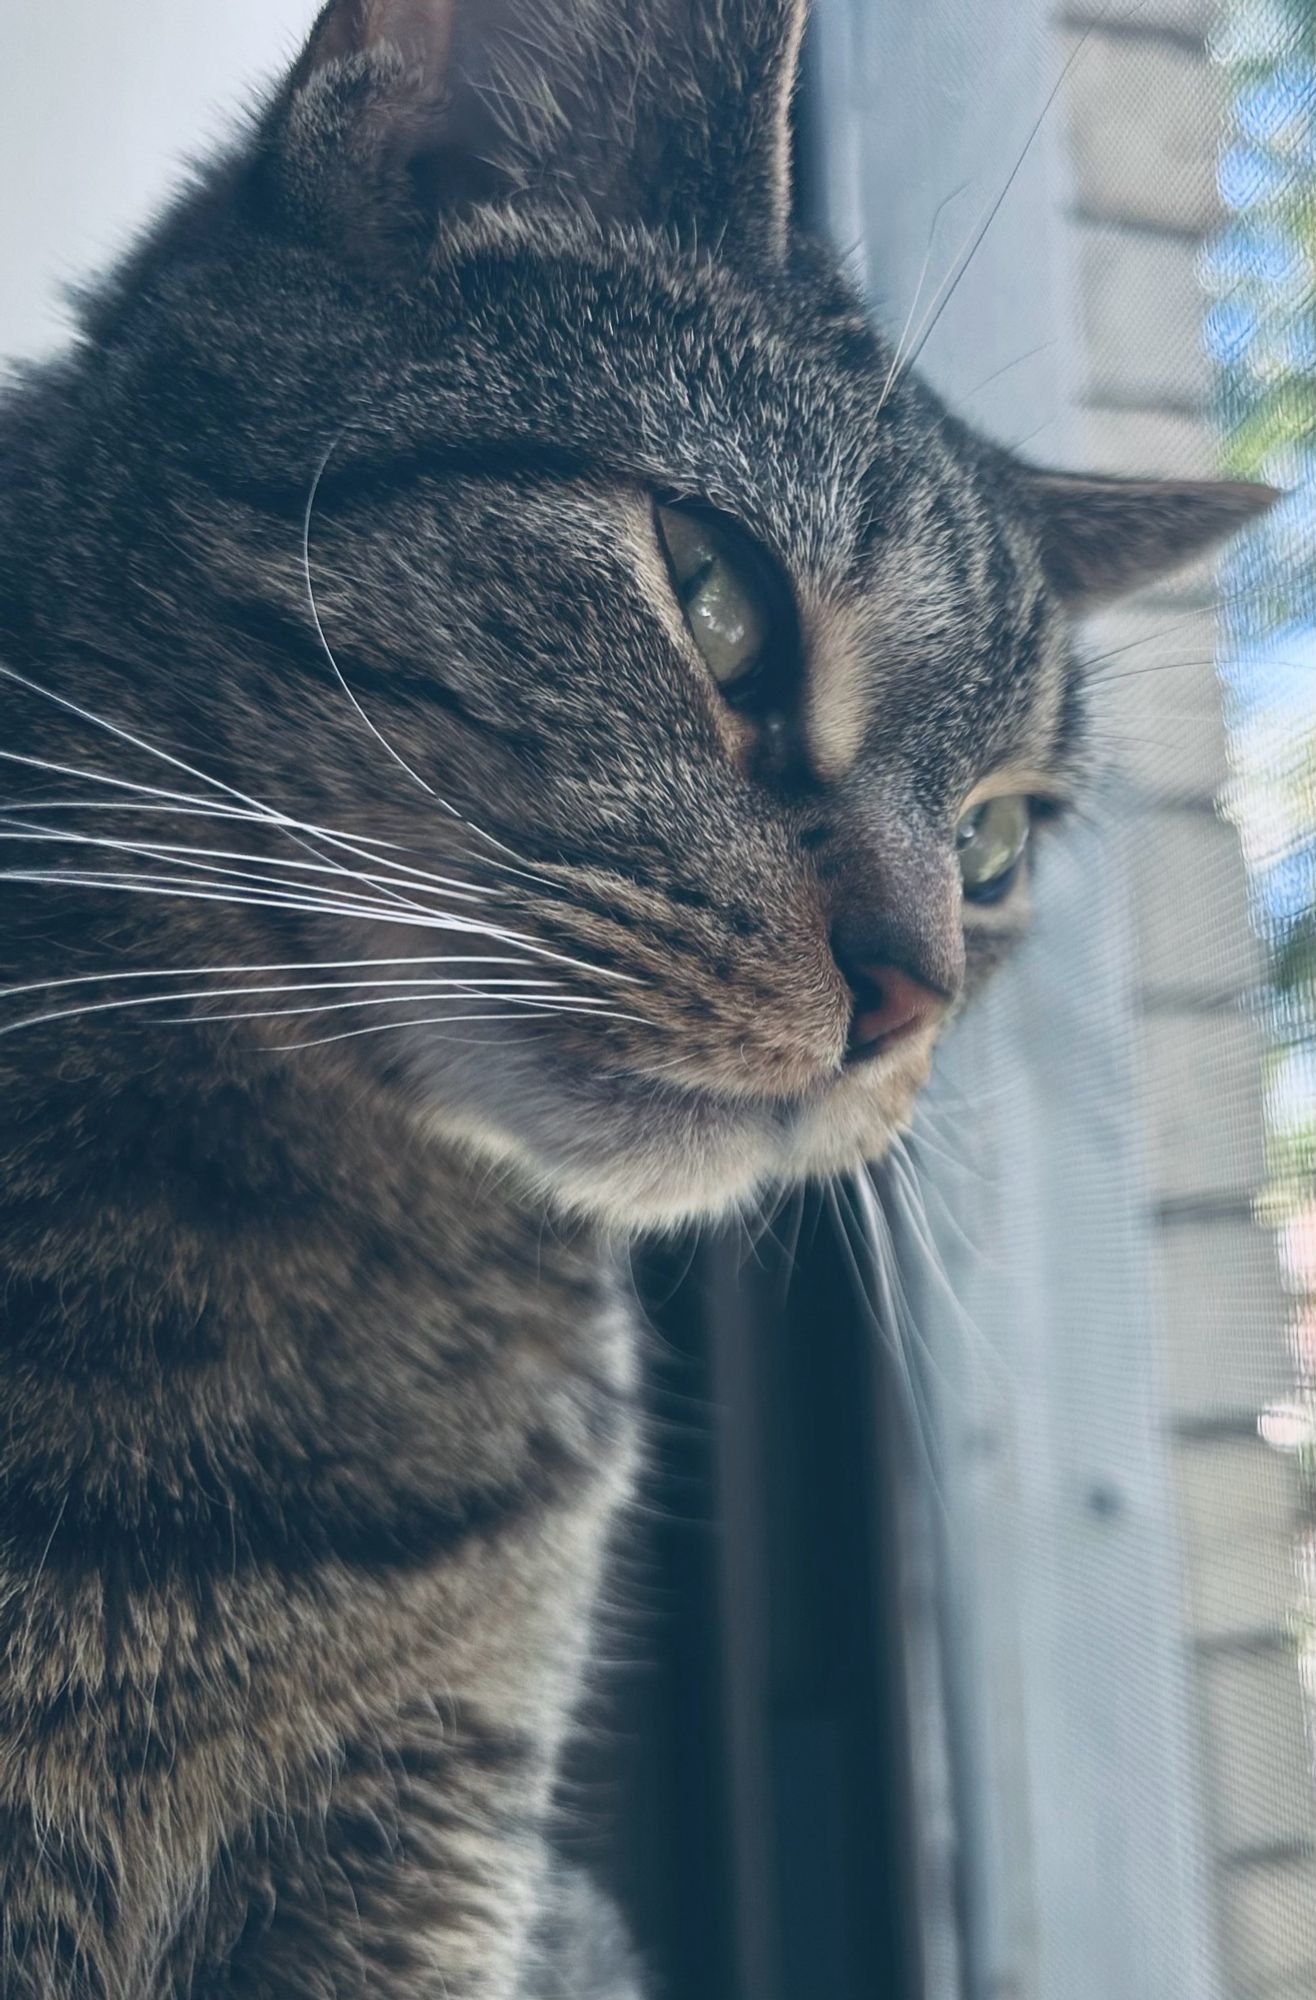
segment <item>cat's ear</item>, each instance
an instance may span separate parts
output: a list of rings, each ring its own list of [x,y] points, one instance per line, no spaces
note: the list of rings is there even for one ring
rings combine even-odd
[[[319,18],[281,104],[285,181],[302,213],[325,222],[335,211],[351,240],[397,242],[449,208],[525,195],[592,211],[602,218],[673,227],[693,240],[717,240],[773,257],[784,248],[790,201],[790,112],[807,0],[330,0]]]
[[[442,199],[455,204],[502,193],[504,177],[499,158],[496,111],[474,66],[464,15],[487,16],[505,11],[496,0],[327,0],[280,103],[274,146],[285,203],[300,225],[333,237],[342,249],[383,261],[423,238]]]
[[[1059,596],[1075,606],[1098,603],[1135,589],[1175,569],[1247,525],[1281,497],[1271,486],[1246,482],[1100,477],[1029,471],[1027,481],[1045,569]]]

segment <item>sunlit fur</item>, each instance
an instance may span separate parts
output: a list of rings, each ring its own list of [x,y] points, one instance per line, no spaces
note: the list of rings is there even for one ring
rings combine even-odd
[[[0,1992],[6,2000],[342,2000],[631,2000],[635,1975],[545,1859],[554,1770],[587,1653],[599,1566],[636,1462],[632,1340],[610,1239],[746,1204],[771,1186],[842,1172],[886,1149],[929,1070],[932,1028],[847,1066],[855,966],[897,966],[963,1002],[1022,927],[1028,887],[977,913],[962,906],[952,841],[966,802],[1012,779],[1055,808],[1083,759],[1082,697],[1064,603],[1119,588],[1226,531],[1261,502],[1249,489],[1045,481],[956,423],[892,355],[828,252],[791,231],[786,131],[802,11],[785,0],[334,1],[293,74],[244,139],[90,302],[78,345],[11,395],[0,417],[0,743],[7,794],[0,971],[0,1363],[7,1420],[0,1456]],[[757,709],[723,699],[686,628],[654,529],[655,501],[716,509],[777,578],[782,678]]]

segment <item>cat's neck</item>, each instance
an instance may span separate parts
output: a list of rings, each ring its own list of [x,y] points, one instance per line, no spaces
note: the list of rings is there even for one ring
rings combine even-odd
[[[0,1468],[9,1521],[24,1524],[38,1565],[43,1549],[80,1561],[133,1561],[144,1578],[257,1565],[291,1575],[324,1561],[402,1578],[518,1521],[557,1521],[564,1536],[582,1503],[595,1521],[625,1486],[634,1425],[634,1341],[622,1291],[590,1233],[556,1223],[511,1183],[422,1132],[405,1101],[341,1072],[335,1080],[193,1023],[149,1038],[104,1036],[97,1056],[87,1030],[23,1069],[21,1100],[0,1088],[0,1270],[0,1393],[11,1416]]]
[[[344,1062],[263,1046],[245,1030],[199,1022],[157,1028],[99,1015],[87,1023],[55,1022],[0,1049],[0,1082],[5,1085],[9,1197],[0,1193],[0,1249],[8,1236],[30,1270],[37,1306],[51,1311],[69,1270],[86,1270],[95,1304],[84,1314],[61,1307],[61,1346],[88,1365],[131,1373],[146,1356],[154,1366],[238,1365],[260,1374],[267,1365],[316,1376],[332,1329],[371,1327],[351,1341],[365,1366],[421,1356],[430,1333],[439,1345],[461,1343],[466,1323],[537,1326],[545,1338],[611,1290],[606,1258],[593,1232],[550,1214],[508,1171],[489,1168],[424,1125],[404,1091]],[[22,1237],[20,1189],[53,1176],[61,1183],[39,1251]]]

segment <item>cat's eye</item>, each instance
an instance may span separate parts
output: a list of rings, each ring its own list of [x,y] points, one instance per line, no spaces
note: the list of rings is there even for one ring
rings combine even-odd
[[[675,507],[658,506],[655,514],[675,589],[691,633],[714,681],[727,693],[745,685],[765,658],[770,638],[770,621],[762,578],[752,557],[734,542],[732,536],[704,517]]]
[[[975,806],[961,818],[956,831],[956,848],[965,899],[978,902],[992,902],[1004,896],[1015,878],[1030,834],[1032,815],[1029,799],[1016,795],[990,798]]]

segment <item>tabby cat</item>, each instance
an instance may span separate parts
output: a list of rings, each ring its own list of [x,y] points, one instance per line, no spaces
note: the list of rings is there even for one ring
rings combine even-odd
[[[245,134],[87,303],[73,351],[19,383],[0,411],[0,693],[6,790],[0,979],[0,1367],[0,1994],[22,2000],[634,2000],[641,1983],[609,1914],[546,1846],[557,1761],[588,1652],[596,1581],[637,1460],[633,1340],[617,1250],[631,1236],[878,1156],[908,1115],[939,1032],[1024,924],[1033,830],[1061,814],[1083,752],[1083,692],[1069,616],[1205,547],[1267,502],[1257,487],[1086,479],[1032,469],[966,430],[895,360],[831,255],[792,225],[789,112],[803,22],[795,0],[331,0],[291,75]]]

